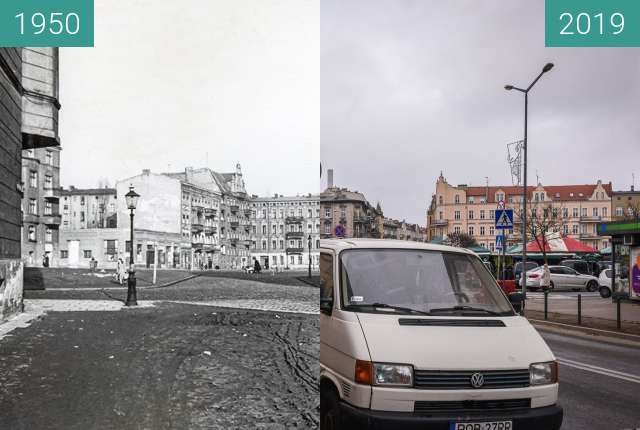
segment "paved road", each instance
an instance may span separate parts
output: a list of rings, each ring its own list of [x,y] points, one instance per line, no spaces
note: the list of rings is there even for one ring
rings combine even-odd
[[[562,430],[588,429],[593,430],[640,429],[640,349],[630,347],[610,345],[600,342],[545,332],[540,332],[560,362],[560,403],[564,407],[565,415]]]

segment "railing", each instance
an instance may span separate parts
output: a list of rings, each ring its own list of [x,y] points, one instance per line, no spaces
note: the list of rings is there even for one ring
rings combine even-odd
[[[61,195],[61,192],[62,188],[60,187],[54,188],[56,187],[44,187],[43,190],[44,198],[47,199],[59,199]]]
[[[302,248],[286,248],[286,253],[289,254],[300,254],[304,252],[304,249]]]
[[[287,216],[285,219],[285,224],[302,224],[304,220],[304,218],[300,216]]]
[[[61,215],[59,214],[49,214],[47,215],[43,215],[41,218],[42,223],[46,224],[47,225],[60,225],[61,223]]]
[[[288,232],[285,234],[285,238],[288,239],[299,239],[304,238],[304,232]]]
[[[434,227],[436,227],[447,226],[449,222],[448,220],[434,220],[430,225]]]

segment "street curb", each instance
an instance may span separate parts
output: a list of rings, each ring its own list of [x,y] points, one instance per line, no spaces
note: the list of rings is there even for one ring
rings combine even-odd
[[[28,310],[8,319],[4,321],[0,322],[0,340],[11,333],[14,329],[27,327],[35,321],[43,318],[46,313],[43,309],[35,306],[30,306]]]
[[[558,334],[569,335],[577,337],[600,341],[617,345],[637,347],[640,348],[640,336],[632,334],[618,332],[572,325],[568,324],[533,319],[529,319],[530,323],[537,329],[541,331],[545,331]]]
[[[183,282],[196,278],[201,276],[201,274],[195,274],[187,277],[169,282],[165,284],[154,286],[145,286],[137,287],[137,289],[153,289],[169,287],[177,284]]]

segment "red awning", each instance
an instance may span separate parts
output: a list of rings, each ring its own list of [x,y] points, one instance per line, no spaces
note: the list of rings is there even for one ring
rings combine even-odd
[[[544,247],[546,252],[558,252],[581,253],[593,253],[597,251],[595,249],[577,240],[561,234],[559,233],[551,233],[546,235],[546,239],[544,242]],[[542,252],[538,242],[543,243],[542,237],[539,237],[538,241],[532,241],[527,244],[527,252]]]

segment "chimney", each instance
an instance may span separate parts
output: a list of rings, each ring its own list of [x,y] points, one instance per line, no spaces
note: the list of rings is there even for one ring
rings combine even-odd
[[[634,192],[634,185],[631,185],[631,190],[630,188],[631,192]]]
[[[334,184],[333,183],[333,169],[328,169],[327,174],[328,175],[327,182],[327,187],[329,188],[333,188]]]
[[[193,182],[193,167],[186,167],[185,170],[185,177],[187,182]]]

